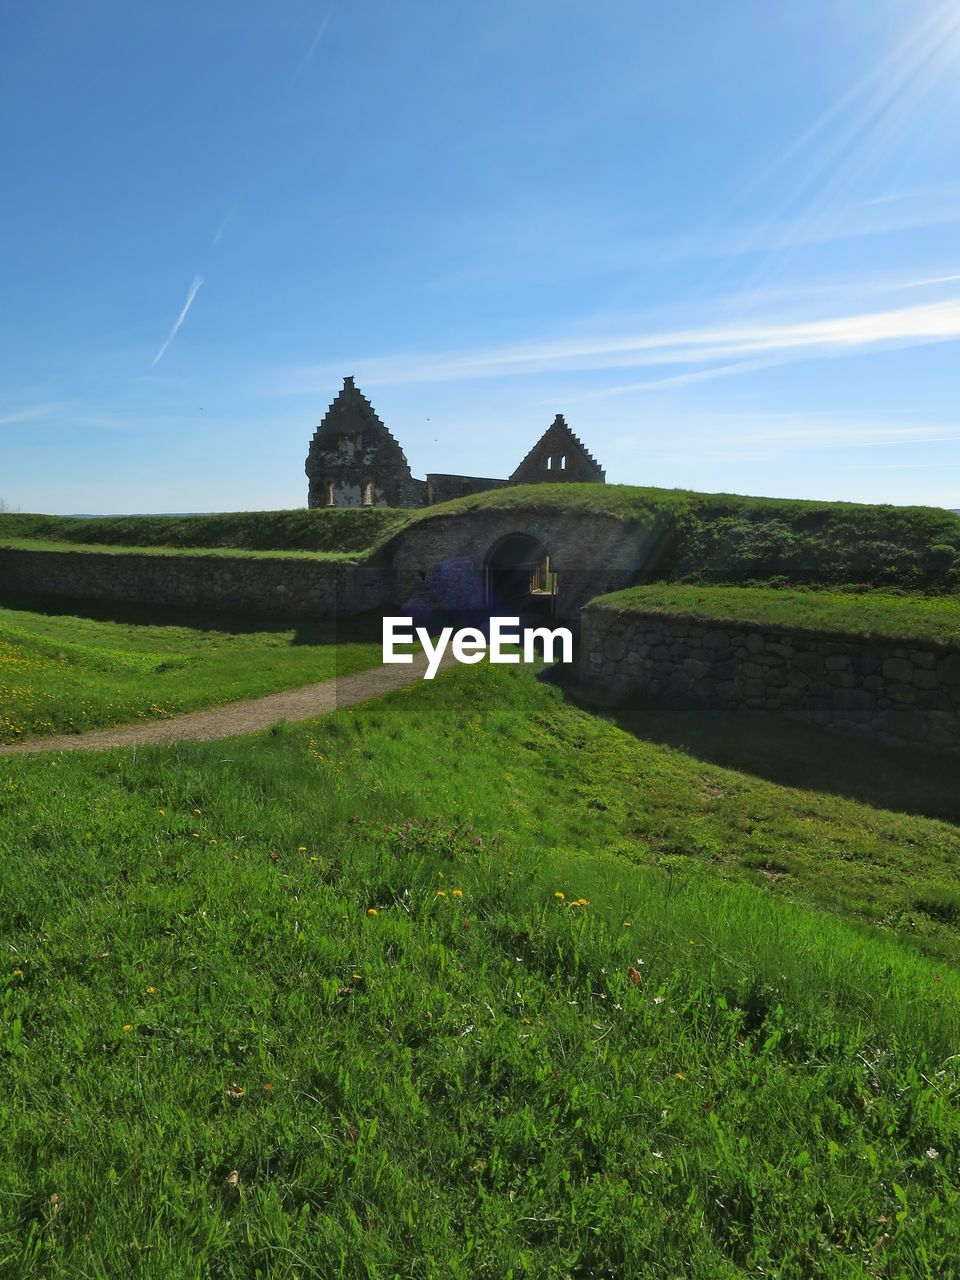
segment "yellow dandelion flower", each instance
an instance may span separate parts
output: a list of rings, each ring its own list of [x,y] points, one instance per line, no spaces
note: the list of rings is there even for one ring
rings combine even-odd
[[[15,968],[13,971],[13,976],[22,978],[24,975],[23,970],[19,968]]]
[[[302,845],[298,845],[298,852],[302,853],[307,851],[307,846]]]
[[[367,916],[378,916],[379,914],[378,909],[372,907],[367,910]]]
[[[679,1080],[686,1080],[685,1074],[679,1071],[675,1073],[675,1078]]]
[[[436,890],[436,897],[447,897],[446,891],[442,890]]]
[[[201,814],[202,810],[199,808],[194,808],[193,810],[194,814],[199,815]]]
[[[555,899],[560,900],[565,900],[565,893],[561,891],[555,891],[554,894]]]
[[[125,1034],[134,1030],[133,1024],[124,1024],[121,1029]]]
[[[585,898],[580,898],[578,901],[578,905],[582,906],[589,905],[589,901]]]
[[[632,927],[632,920],[623,920],[623,927]]]
[[[363,979],[363,975],[358,973],[352,973],[352,980],[359,981]]]
[[[156,994],[156,988],[152,986],[148,986],[146,989],[146,994]]]
[[[463,893],[462,889],[457,888],[452,891],[452,896],[457,897],[462,897]]]

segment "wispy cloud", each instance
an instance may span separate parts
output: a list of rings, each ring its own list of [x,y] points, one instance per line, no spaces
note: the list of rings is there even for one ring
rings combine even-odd
[[[739,441],[746,443],[776,442],[783,444],[808,446],[817,449],[869,448],[932,445],[957,442],[960,438],[960,423],[930,425],[872,422],[864,424],[852,424],[841,420],[824,423],[802,423],[789,424],[772,422],[764,429],[741,431]]]
[[[953,283],[960,282],[960,274],[952,274],[941,276],[922,279],[913,281],[909,281],[900,285],[900,289],[927,287],[949,283]]]
[[[184,305],[162,345],[151,362],[151,367],[155,367],[161,360],[184,322],[197,294],[203,283],[203,278],[198,275],[193,279]]]
[[[221,221],[211,241],[211,247],[215,248],[219,245],[228,224],[232,218],[236,210],[236,206],[233,206]]]
[[[347,362],[368,382],[383,384],[430,383],[646,367],[688,366],[691,372],[678,375],[684,379],[749,372],[761,366],[757,363],[859,353],[886,347],[952,341],[960,338],[960,298],[937,303],[803,321],[759,320],[696,328],[589,339],[574,339],[466,352],[353,359]],[[340,364],[303,369],[286,386],[297,393],[327,390],[338,375]],[[652,384],[631,384],[623,389],[640,389]]]
[[[55,404],[43,404],[5,414],[0,415],[0,427],[18,424],[45,419],[59,407]]]

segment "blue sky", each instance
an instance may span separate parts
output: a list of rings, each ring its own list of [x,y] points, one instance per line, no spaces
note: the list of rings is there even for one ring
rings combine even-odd
[[[57,512],[218,510],[302,506],[307,499],[303,465],[310,434],[347,373],[352,373],[404,446],[416,476],[431,470],[507,475],[559,410],[604,464],[610,481],[775,495],[960,505],[960,0],[730,0],[482,0],[361,0],[131,4],[110,0],[41,0],[0,11],[0,152],[4,190],[0,215],[0,497],[10,508]]]

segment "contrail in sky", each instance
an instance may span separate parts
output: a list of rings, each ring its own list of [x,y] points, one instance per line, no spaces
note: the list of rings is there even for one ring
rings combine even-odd
[[[151,367],[155,367],[163,357],[183,323],[203,282],[203,278],[197,274],[193,280],[183,307],[163,344],[151,362]]]
[[[296,80],[308,65],[322,40],[331,19],[332,11],[330,9],[321,21],[310,45],[294,73],[293,79]]]

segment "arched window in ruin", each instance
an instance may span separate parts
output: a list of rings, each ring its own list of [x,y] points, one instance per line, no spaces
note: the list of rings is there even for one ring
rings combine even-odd
[[[361,503],[365,506],[374,506],[374,491],[373,482],[367,481],[363,483]]]
[[[559,461],[559,469],[562,471],[566,469],[566,455],[561,455]]]
[[[546,463],[546,468],[548,471],[552,470],[553,464],[553,459],[552,455],[548,457]]]
[[[334,480],[329,479],[325,481],[326,499],[326,506],[331,507],[336,506],[336,490]]]

